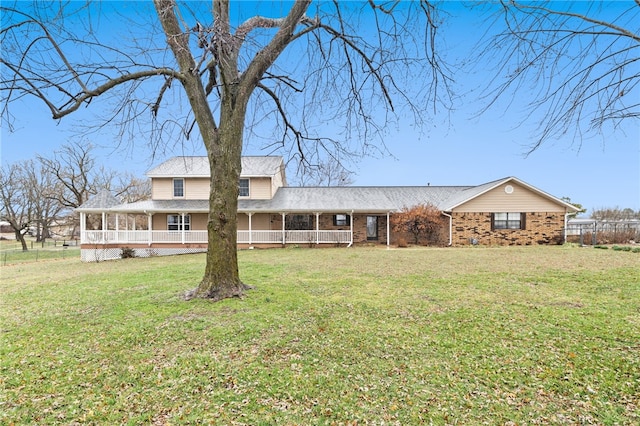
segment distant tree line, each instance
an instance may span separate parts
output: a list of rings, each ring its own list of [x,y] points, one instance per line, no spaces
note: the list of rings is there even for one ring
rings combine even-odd
[[[134,202],[150,198],[151,189],[149,180],[138,178],[129,173],[116,172],[98,164],[91,144],[77,142],[64,145],[50,157],[38,156],[34,159],[5,165],[0,169],[0,221],[6,222],[24,251],[28,250],[24,235],[31,234],[40,242],[52,237],[52,228],[57,227],[67,229],[67,237],[74,237],[79,225],[79,219],[74,210],[100,191],[106,189],[123,202]]]
[[[640,220],[640,210],[636,211],[630,208],[622,208],[616,207],[614,208],[604,208],[594,209],[591,214],[591,218],[598,220],[618,221],[633,220]]]

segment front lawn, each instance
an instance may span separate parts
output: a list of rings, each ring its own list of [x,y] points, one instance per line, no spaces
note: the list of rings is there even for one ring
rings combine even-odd
[[[629,425],[640,423],[640,260],[637,253],[570,247],[406,249],[386,250],[382,248],[255,250],[239,252],[242,280],[257,287],[246,298],[215,303],[199,300],[184,302],[180,294],[196,285],[204,269],[204,255],[121,260],[101,263],[82,263],[76,258],[0,267],[0,424],[266,424],[581,424]]]

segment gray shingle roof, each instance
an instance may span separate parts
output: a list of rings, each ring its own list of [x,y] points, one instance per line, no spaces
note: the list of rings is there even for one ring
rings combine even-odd
[[[385,187],[280,187],[272,199],[262,200],[238,199],[238,212],[268,212],[272,213],[289,212],[379,213],[394,212],[406,207],[429,203],[446,212],[481,195],[490,190],[509,181],[514,181],[547,198],[572,210],[577,208],[534,187],[514,177],[509,177],[476,186],[407,186]],[[114,212],[156,212],[177,213],[182,212],[201,213],[208,212],[208,200],[150,200],[127,204],[120,204],[107,192],[99,194],[76,210],[83,211],[97,211],[108,210]],[[177,157],[162,164],[149,172],[149,176],[182,176],[204,176],[204,169],[208,170],[207,157]],[[243,157],[244,176],[271,176],[283,165],[281,157]]]
[[[304,212],[320,212],[324,211],[339,212],[387,212],[396,211],[404,207],[409,207],[419,204],[431,203],[442,209],[449,197],[469,187],[449,187],[428,186],[424,187],[284,187],[279,189],[271,200],[239,200],[239,211]]]
[[[179,157],[174,157],[160,164],[147,172],[147,176],[151,178],[158,177],[210,177],[210,171],[208,158],[203,156],[181,156]],[[246,177],[272,176],[278,172],[283,164],[283,157],[275,156],[242,156],[241,161],[242,169],[241,176]]]
[[[79,207],[78,206],[77,210],[82,211],[103,211],[111,208],[115,206],[120,204],[120,201],[115,198],[111,193],[111,192],[105,189],[101,191],[95,195],[91,197]]]

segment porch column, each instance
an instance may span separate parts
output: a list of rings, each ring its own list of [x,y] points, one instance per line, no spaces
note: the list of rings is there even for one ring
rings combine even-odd
[[[250,213],[246,213],[248,216],[248,220],[249,238],[249,245],[252,245],[252,215],[255,213],[251,212]]]
[[[80,240],[81,244],[85,243],[86,223],[86,213],[82,212],[80,214]]]
[[[181,244],[185,245],[185,214],[183,211],[181,214],[180,212],[181,218]]]
[[[318,244],[320,243],[319,238],[319,217],[321,213],[316,212],[315,214],[316,218],[316,244]]]
[[[282,217],[282,244],[284,245],[286,242],[285,225],[285,221],[286,213],[282,212],[284,213],[281,213]]]
[[[352,246],[354,242],[353,227],[353,223],[354,219],[353,215],[353,211],[350,213],[346,213],[349,215],[350,221],[349,219],[350,225],[350,242],[349,246]]]
[[[120,214],[116,213],[115,220],[115,236],[116,242],[119,242],[119,215]]]
[[[150,246],[152,243],[153,238],[152,229],[152,219],[153,213],[148,213],[148,245]]]
[[[388,248],[390,244],[390,224],[389,222],[390,218],[390,214],[391,213],[387,212],[386,217],[386,224],[387,240],[386,244]]]
[[[103,211],[102,214],[102,221],[101,225],[102,237],[102,241],[104,245],[106,242],[106,231],[108,230],[108,226],[106,226],[106,222],[107,216],[106,212]]]

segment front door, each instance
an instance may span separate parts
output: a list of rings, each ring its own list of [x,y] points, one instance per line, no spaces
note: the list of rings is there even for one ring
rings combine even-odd
[[[377,240],[378,238],[378,217],[376,216],[367,216],[367,227],[366,225],[367,233],[367,240]]]

